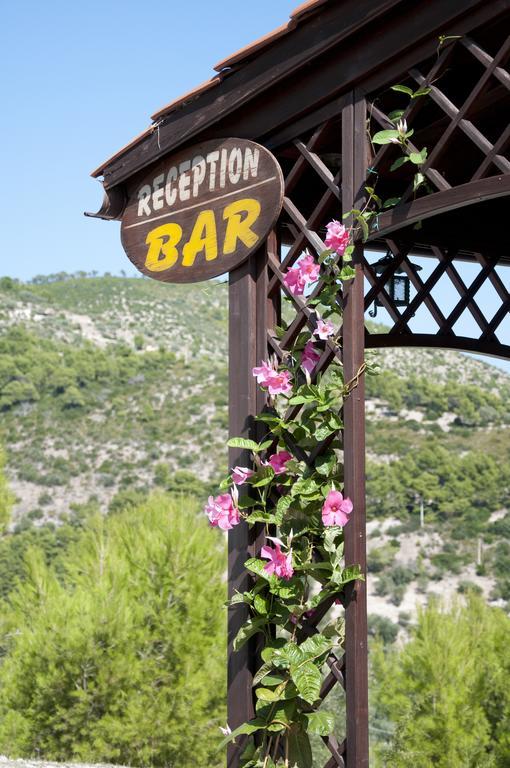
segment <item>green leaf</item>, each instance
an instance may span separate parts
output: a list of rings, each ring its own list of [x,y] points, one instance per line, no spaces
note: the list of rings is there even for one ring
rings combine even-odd
[[[312,704],[318,699],[321,688],[322,680],[322,676],[320,671],[314,663],[309,661],[305,661],[297,664],[291,664],[290,669],[290,675],[299,693],[300,697],[310,704]]]
[[[421,153],[413,152],[411,152],[409,156],[410,161],[414,164],[416,165],[420,165],[425,161],[422,157]]]
[[[258,447],[258,451],[261,452],[265,450],[271,446],[273,442],[273,439],[269,439],[259,443]]]
[[[317,658],[328,652],[334,646],[330,639],[326,638],[320,634],[316,634],[306,639],[299,647],[303,660],[309,660]]]
[[[257,451],[259,450],[259,444],[253,440],[237,437],[228,440],[227,445],[228,447],[248,449],[248,450]]]
[[[233,646],[234,651],[238,651],[251,637],[261,631],[263,627],[267,624],[267,617],[258,617],[253,619],[249,619],[240,629],[234,641]]]
[[[390,171],[393,171],[397,169],[407,162],[409,162],[409,157],[406,155],[397,158],[393,163],[390,168]],[[382,206],[385,207],[387,206]]]
[[[313,768],[313,757],[309,737],[300,724],[293,724],[288,733],[288,751],[289,765],[293,768]]]
[[[388,117],[390,121],[395,122],[399,120],[404,114],[405,110],[401,109],[391,111],[388,115]]]
[[[363,579],[364,577],[358,564],[346,568],[340,571],[334,572],[331,578],[332,582],[339,586],[358,579]]]
[[[269,608],[269,602],[267,598],[260,594],[257,594],[254,599],[253,604],[255,610],[258,614],[267,615]]]
[[[243,724],[237,728],[230,734],[225,737],[218,746],[218,749],[221,749],[240,735],[249,735],[265,727],[266,721],[262,718],[255,718],[252,720]]]
[[[413,95],[413,90],[410,88],[406,86],[400,84],[396,84],[396,85],[391,86],[391,90],[398,92],[402,92],[412,97]]]
[[[400,201],[402,197],[392,197],[394,198],[389,198],[385,201],[383,205],[383,209],[385,209],[396,206]]]
[[[261,687],[256,689],[255,693],[257,698],[262,701],[269,702],[274,702],[284,698],[276,691],[271,689]]]
[[[321,711],[313,712],[309,714],[305,714],[308,732],[316,734],[320,736],[328,736],[334,731],[334,714],[322,710]]]
[[[417,98],[421,96],[427,95],[432,91],[431,87],[423,87],[411,94],[411,98],[413,99]]]
[[[267,563],[263,560],[258,558],[250,558],[244,563],[244,567],[248,570],[264,578],[269,581],[271,579],[270,575],[264,572],[264,567]]]
[[[425,181],[425,177],[423,173],[419,172],[415,174],[413,182],[413,191],[416,191],[419,187]]]
[[[384,144],[395,143],[393,140],[396,139],[400,140],[400,134],[398,130],[390,130],[378,131],[371,139],[373,144],[386,145]]]

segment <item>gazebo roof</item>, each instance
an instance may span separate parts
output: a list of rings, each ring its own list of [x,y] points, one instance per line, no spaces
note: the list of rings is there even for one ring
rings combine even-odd
[[[111,189],[171,151],[198,139],[230,135],[258,140],[275,147],[289,135],[287,127],[328,118],[335,99],[359,82],[366,89],[382,86],[398,75],[405,67],[434,54],[440,35],[462,35],[489,19],[493,20],[510,9],[509,0],[495,0],[489,4],[484,0],[432,0],[410,4],[402,0],[309,0],[296,8],[285,24],[218,63],[214,77],[154,113],[152,125],[97,168],[92,175],[96,177],[103,176],[105,189]]]

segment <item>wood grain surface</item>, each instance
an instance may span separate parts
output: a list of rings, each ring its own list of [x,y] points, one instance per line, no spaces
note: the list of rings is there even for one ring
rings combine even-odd
[[[201,281],[229,272],[241,264],[255,251],[260,248],[279,215],[283,199],[283,176],[279,165],[271,153],[262,146],[247,140],[229,138],[205,142],[167,157],[141,178],[133,181],[128,189],[128,201],[122,218],[121,233],[122,244],[130,260],[142,273],[160,281],[181,283]]]

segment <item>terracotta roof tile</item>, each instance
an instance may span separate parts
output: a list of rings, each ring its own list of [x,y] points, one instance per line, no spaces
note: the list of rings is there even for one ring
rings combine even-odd
[[[156,121],[157,120],[164,115],[187,102],[191,101],[202,93],[208,90],[221,82],[222,78],[217,75],[211,79],[204,82],[166,105],[151,116],[152,120]]]
[[[302,3],[290,13],[290,19],[298,19],[314,10],[318,7],[330,1],[328,0],[308,0]]]
[[[218,72],[226,68],[229,68],[261,49],[265,47],[288,32],[290,28],[294,28],[296,24],[290,21],[245,46],[221,61],[214,65],[213,69]]]
[[[291,12],[289,21],[234,53],[214,66],[214,70],[219,74],[201,84],[163,107],[152,115],[152,120],[156,121],[183,105],[192,101],[203,93],[219,84],[223,78],[221,73],[226,69],[230,68],[259,51],[269,46],[276,40],[294,29],[298,24],[300,19],[332,0],[307,0],[298,6]],[[101,176],[105,168],[156,128],[152,125],[117,152],[90,174],[94,177]]]

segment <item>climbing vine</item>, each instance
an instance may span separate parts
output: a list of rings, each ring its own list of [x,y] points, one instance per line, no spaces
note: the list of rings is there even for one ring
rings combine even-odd
[[[344,214],[354,223],[349,227],[335,220],[326,225],[325,249],[317,259],[307,253],[284,274],[284,285],[291,296],[300,297],[314,308],[312,327],[300,333],[281,361],[263,360],[252,372],[267,396],[267,406],[257,418],[265,427],[266,437],[260,442],[237,437],[227,444],[251,451],[252,467],[235,466],[222,484],[220,496],[210,497],[205,510],[212,525],[226,531],[241,523],[264,526],[266,542],[258,557],[248,558],[244,567],[254,575],[252,589],[232,596],[230,606],[242,603],[249,607],[249,616],[234,641],[235,652],[256,635],[259,641],[261,663],[253,681],[256,704],[255,718],[232,731],[226,726],[222,747],[241,736],[249,736],[241,761],[243,768],[312,767],[310,733],[326,737],[333,731],[334,716],[320,705],[323,670],[330,655],[342,647],[345,625],[339,611],[329,609],[340,603],[346,584],[364,577],[358,565],[344,566],[344,530],[354,510],[351,500],[344,496],[341,435],[343,405],[363,373],[375,370],[364,362],[353,381],[345,381],[340,356],[341,308],[339,302],[343,283],[355,277],[351,262],[356,238],[367,238],[381,210],[397,205],[400,197],[382,201],[373,186],[365,186],[367,197],[364,207]],[[395,170],[408,162],[415,166],[413,193],[426,182],[421,168],[427,157],[426,147],[418,151],[409,143],[413,132],[407,125],[403,109],[390,114],[394,127],[369,136],[372,145],[396,144],[402,152],[390,168]],[[325,374],[316,368],[327,345],[335,355]],[[429,92],[426,87],[415,92],[403,85],[392,87],[412,100]],[[307,619],[322,619],[311,635]],[[321,291],[316,297],[311,289],[321,277]],[[285,327],[275,330],[283,336]]]

